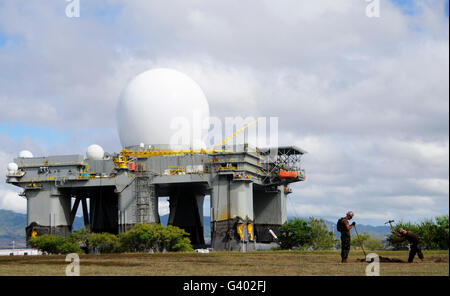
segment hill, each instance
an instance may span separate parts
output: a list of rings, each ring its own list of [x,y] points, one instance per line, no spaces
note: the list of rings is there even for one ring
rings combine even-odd
[[[14,241],[17,248],[25,247],[25,229],[27,222],[26,214],[16,213],[8,210],[4,210],[0,209],[0,249],[5,248],[12,248],[12,241]],[[74,223],[74,228],[75,230],[83,227],[83,219],[80,217],[76,217]]]
[[[366,232],[367,233],[372,237],[376,237],[380,239],[384,239],[386,235],[390,232],[390,228],[387,226],[375,226],[369,225],[357,224],[356,227],[357,230],[360,235]],[[337,231],[336,222],[333,222],[326,220],[325,221],[329,229],[335,233],[337,238],[339,238],[341,234]],[[355,234],[354,230],[351,235]]]
[[[0,210],[0,248],[12,248],[12,241],[15,241],[15,246],[20,247],[25,246],[25,234],[26,216],[25,214],[21,214],[6,210]]]

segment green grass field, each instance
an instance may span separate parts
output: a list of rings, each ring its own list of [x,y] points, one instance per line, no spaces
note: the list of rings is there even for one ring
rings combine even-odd
[[[191,276],[206,275],[219,276],[223,275],[236,276],[282,276],[286,275],[299,276],[306,276],[310,275],[319,276],[364,276],[367,263],[357,261],[365,257],[361,251],[351,251],[348,264],[340,264],[340,256],[338,251],[316,251],[312,252],[284,251],[250,252],[246,253],[230,252],[213,252],[208,254],[188,253],[170,253],[148,254],[139,253],[125,254],[80,255],[80,271],[82,276],[163,276],[174,275],[179,276],[186,275]],[[44,256],[8,256],[0,257],[0,275],[29,276],[48,275],[63,276],[67,265],[64,255],[46,255]],[[449,251],[424,251],[425,259],[423,263],[416,258],[415,263],[380,263],[380,276],[449,276]],[[378,255],[385,257],[407,260],[408,251],[378,251]]]

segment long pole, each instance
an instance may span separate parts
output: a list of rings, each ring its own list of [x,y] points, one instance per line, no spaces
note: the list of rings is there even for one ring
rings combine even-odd
[[[389,221],[389,223],[393,233],[396,231],[394,229],[391,221]]]
[[[356,227],[356,225],[354,226],[355,230],[356,234],[357,234],[358,240],[360,243],[361,248],[365,256],[366,257],[367,257],[366,253],[363,247],[362,241],[361,241],[358,233]]]

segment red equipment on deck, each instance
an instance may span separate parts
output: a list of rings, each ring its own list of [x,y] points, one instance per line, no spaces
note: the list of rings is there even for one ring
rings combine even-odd
[[[285,179],[296,178],[298,177],[298,176],[297,172],[293,171],[280,171],[279,176],[278,174],[279,178]]]
[[[135,162],[131,162],[129,163],[128,164],[128,170],[131,171],[136,171],[136,164]]]

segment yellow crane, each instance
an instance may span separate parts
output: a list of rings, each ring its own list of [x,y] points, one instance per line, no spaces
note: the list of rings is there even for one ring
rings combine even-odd
[[[135,151],[125,148],[122,149],[119,156],[114,159],[113,162],[116,169],[127,169],[129,161],[133,158],[143,158],[155,156],[170,155],[195,154],[210,154],[220,152],[231,152],[224,150],[218,150],[213,147],[222,146],[228,141],[244,131],[249,127],[255,124],[259,121],[259,118],[239,129],[231,135],[219,143],[215,144],[212,148],[208,149],[204,149],[172,150],[151,150]]]

